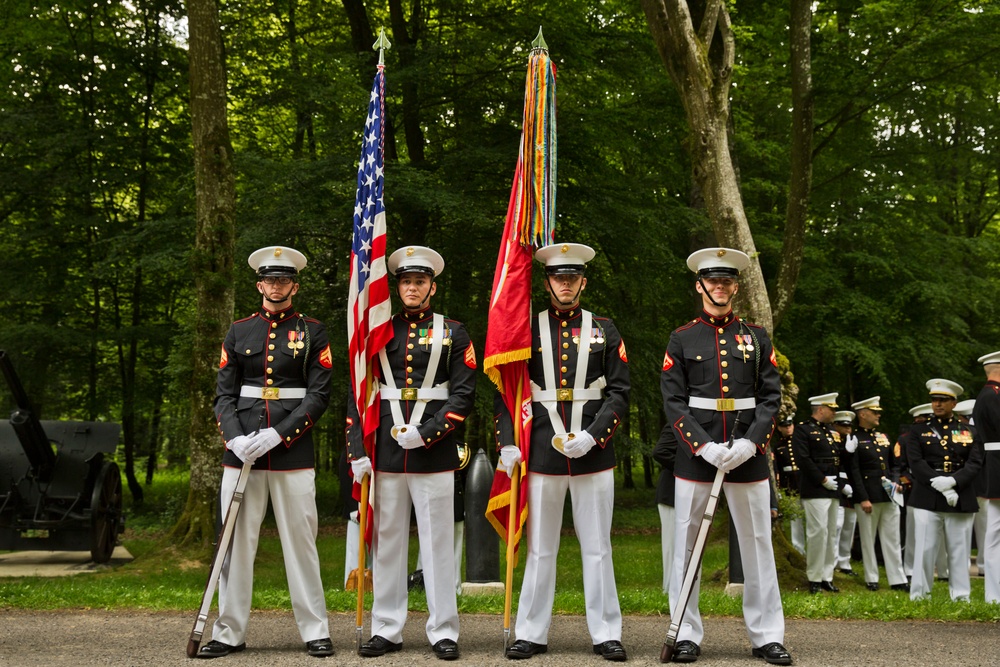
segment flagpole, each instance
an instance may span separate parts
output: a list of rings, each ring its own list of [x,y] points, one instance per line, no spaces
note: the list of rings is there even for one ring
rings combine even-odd
[[[358,556],[358,564],[356,580],[357,592],[356,617],[356,636],[357,648],[359,652],[363,639],[363,623],[366,561],[366,546],[367,514],[369,495],[369,487],[370,475],[366,474],[362,479],[361,488],[361,496],[359,504],[359,526],[360,534]]]
[[[506,550],[505,600],[504,605],[503,648],[505,657],[509,646],[510,632],[510,617],[512,602],[512,593],[517,529],[519,525],[519,486],[523,461],[518,463],[512,472],[509,499]],[[519,382],[516,393],[516,410],[514,414],[514,426],[513,433],[515,446],[520,450],[521,430],[521,415],[522,387]]]

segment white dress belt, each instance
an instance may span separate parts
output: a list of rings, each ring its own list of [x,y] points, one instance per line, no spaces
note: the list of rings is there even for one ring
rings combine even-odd
[[[425,388],[407,387],[402,389],[393,387],[380,387],[380,399],[396,400],[418,401],[447,400],[451,394],[449,392],[450,382],[445,382],[431,388]]]
[[[704,397],[689,397],[689,406],[700,409],[711,410],[724,412],[750,409],[755,408],[756,404],[755,397],[737,399],[725,398],[716,399]]]
[[[240,397],[256,398],[266,400],[304,399],[307,392],[306,388],[266,387],[262,387],[247,385],[242,385],[240,391]]]
[[[984,449],[987,451],[1000,451],[1000,442],[985,442],[984,445]]]

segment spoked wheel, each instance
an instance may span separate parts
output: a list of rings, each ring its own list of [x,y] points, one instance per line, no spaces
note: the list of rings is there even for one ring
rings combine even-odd
[[[105,462],[102,466],[95,483],[91,503],[91,553],[94,563],[105,563],[109,561],[115,548],[122,521],[122,487],[119,468],[114,462]]]

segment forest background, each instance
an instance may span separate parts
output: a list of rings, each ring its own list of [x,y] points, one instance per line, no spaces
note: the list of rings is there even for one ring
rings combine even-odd
[[[558,72],[558,241],[586,242],[599,251],[589,270],[584,307],[615,320],[628,348],[632,381],[630,417],[616,439],[624,486],[654,483],[649,456],[663,421],[659,372],[669,332],[696,314],[698,303],[684,259],[692,250],[717,243],[696,174],[685,107],[657,51],[642,0],[475,0],[228,0],[218,3],[225,56],[228,115],[236,176],[235,319],[260,306],[246,255],[271,243],[295,246],[310,259],[295,306],[328,324],[335,369],[330,410],[317,426],[318,469],[332,472],[343,449],[347,394],[346,300],[357,162],[374,67],[373,37],[383,25],[393,46],[387,53],[386,195],[390,247],[426,243],[446,257],[434,308],[464,322],[482,354],[487,306],[518,146],[528,49],[541,24]],[[726,1],[735,46],[728,134],[745,210],[769,294],[788,265],[786,228],[800,197],[789,198],[802,176],[802,160],[793,160],[793,100],[801,99],[790,44],[794,11],[807,10],[810,53],[808,181],[801,250],[792,298],[775,305],[773,338],[800,387],[798,418],[806,416],[805,396],[837,390],[841,406],[874,395],[882,396],[884,430],[893,438],[915,404],[926,402],[925,380],[935,376],[957,380],[973,398],[984,380],[975,358],[1000,348],[997,301],[1000,206],[1000,0],[879,0],[789,1]],[[0,246],[7,288],[0,290],[0,348],[8,351],[42,419],[114,420],[124,426],[120,456],[134,501],[159,468],[189,466],[194,358],[199,346],[192,260],[196,226],[186,7],[178,0],[5,0],[0,10]],[[474,413],[465,424],[468,444],[493,452],[492,387],[481,375]],[[690,1],[696,16],[716,0]],[[539,281],[535,309],[546,304]]]

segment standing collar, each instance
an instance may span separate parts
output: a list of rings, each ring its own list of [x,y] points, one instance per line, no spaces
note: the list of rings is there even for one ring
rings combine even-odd
[[[703,310],[700,316],[701,320],[705,323],[715,327],[728,325],[739,320],[739,319],[731,310],[723,316],[714,316]]]

